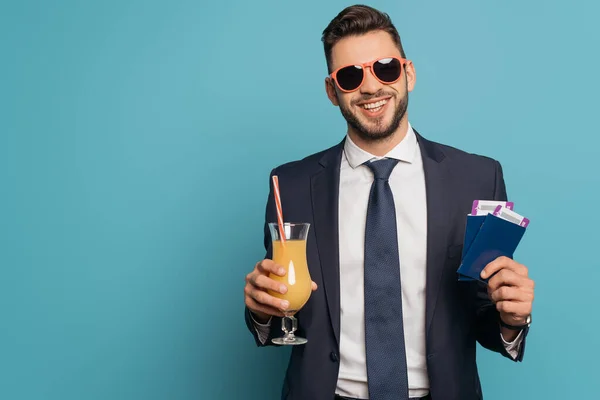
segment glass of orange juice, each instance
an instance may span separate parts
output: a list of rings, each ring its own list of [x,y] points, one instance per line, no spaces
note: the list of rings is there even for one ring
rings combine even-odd
[[[293,335],[297,328],[297,322],[295,315],[307,302],[312,292],[312,282],[307,265],[306,248],[307,239],[310,223],[284,223],[282,233],[278,223],[268,223],[272,239],[273,261],[284,268],[286,273],[283,277],[270,273],[270,278],[286,285],[288,291],[284,294],[269,290],[269,295],[288,301],[290,305],[287,310],[281,310],[285,316],[282,320],[283,337],[271,339],[273,343],[281,345],[297,345],[307,343],[306,339]]]

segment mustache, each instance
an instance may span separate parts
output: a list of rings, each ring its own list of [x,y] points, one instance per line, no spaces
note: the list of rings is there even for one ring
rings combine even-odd
[[[360,102],[367,102],[370,100],[381,97],[386,96],[390,96],[394,98],[396,97],[395,93],[384,90],[380,90],[373,94],[363,94],[358,98],[353,100],[351,104],[355,105]]]

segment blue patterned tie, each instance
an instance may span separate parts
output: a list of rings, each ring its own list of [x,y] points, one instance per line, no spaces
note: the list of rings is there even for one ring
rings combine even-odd
[[[395,208],[393,196],[388,180],[391,173],[398,161],[389,158],[366,163],[374,175],[368,206],[365,237],[364,287],[366,347],[369,400],[409,400],[406,357],[403,326],[400,270]]]

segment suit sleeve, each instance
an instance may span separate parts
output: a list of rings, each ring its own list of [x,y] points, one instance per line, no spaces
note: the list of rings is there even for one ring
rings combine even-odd
[[[508,352],[501,336],[501,329],[499,324],[500,318],[499,313],[493,303],[489,298],[486,285],[480,282],[476,282],[476,291],[475,312],[477,341],[485,348],[499,353],[513,361],[522,361],[524,355],[525,345],[525,339],[528,332],[527,328],[522,331],[519,338],[521,342],[515,358],[512,357]],[[501,164],[495,160],[495,181],[493,199],[499,201],[508,201],[507,193]]]
[[[277,317],[272,317],[267,326],[260,326],[256,325],[255,321],[252,317],[251,313],[247,306],[245,306],[245,320],[247,327],[254,337],[256,344],[260,347],[272,345],[275,346],[271,341],[271,339],[281,332],[281,318]],[[269,181],[269,191],[265,214],[265,220],[263,230],[264,239],[263,240],[266,253],[264,259],[272,259],[272,250],[271,239],[268,224],[271,221],[276,221],[276,209],[273,192],[272,176],[276,174],[275,170],[270,172]],[[268,336],[264,334],[268,332]]]

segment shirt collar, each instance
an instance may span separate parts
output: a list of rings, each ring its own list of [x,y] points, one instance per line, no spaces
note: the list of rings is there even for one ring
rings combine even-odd
[[[390,158],[409,163],[412,163],[416,154],[416,149],[417,143],[416,136],[409,122],[407,133],[401,142],[392,149],[383,157],[378,157],[360,148],[350,139],[349,135],[347,135],[344,147],[344,152],[350,166],[354,169],[368,161],[375,159]]]

